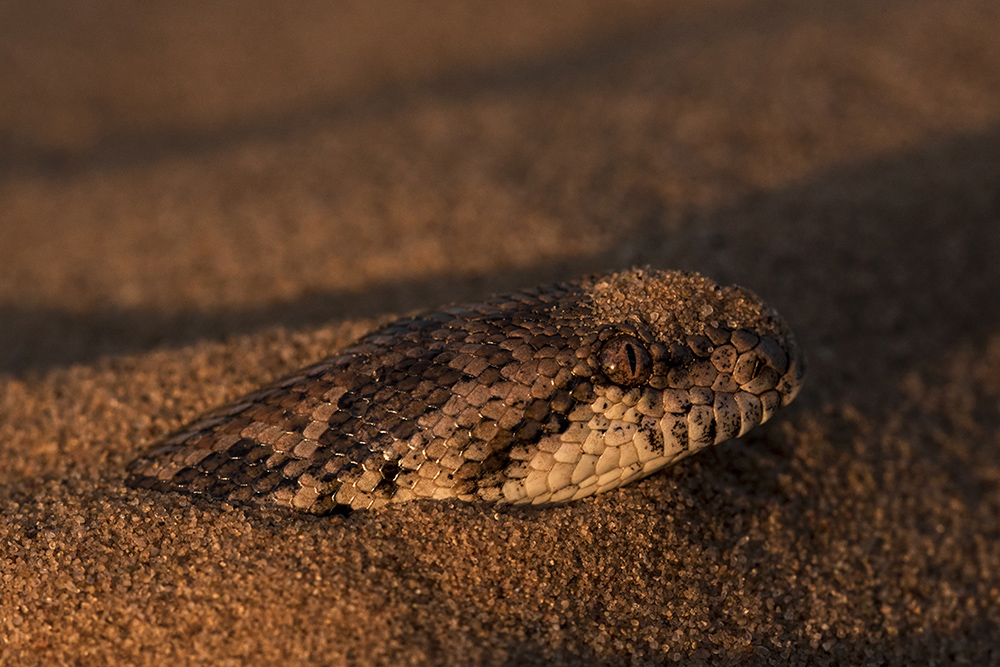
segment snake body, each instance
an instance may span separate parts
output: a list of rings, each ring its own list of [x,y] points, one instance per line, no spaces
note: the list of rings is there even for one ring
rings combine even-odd
[[[129,466],[130,487],[201,494],[218,500],[275,504],[317,514],[371,508],[414,499],[458,499],[478,502],[551,505],[599,493],[645,476],[704,447],[742,435],[794,399],[801,385],[804,364],[792,333],[782,319],[749,290],[721,286],[697,274],[635,269],[540,287],[401,319],[364,337],[340,353],[211,412],[172,435]]]

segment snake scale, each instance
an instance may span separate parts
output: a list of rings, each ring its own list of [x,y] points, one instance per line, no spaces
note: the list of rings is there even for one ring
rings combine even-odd
[[[747,289],[721,286],[695,273],[657,271],[647,268],[586,277],[400,319],[370,334],[331,357],[202,416],[130,464],[127,483],[134,488],[184,492],[232,502],[275,504],[314,514],[336,513],[417,499],[456,499],[489,503],[552,505],[603,492],[644,476],[705,447],[745,434],[795,398],[803,377],[803,359],[791,331],[778,314]]]

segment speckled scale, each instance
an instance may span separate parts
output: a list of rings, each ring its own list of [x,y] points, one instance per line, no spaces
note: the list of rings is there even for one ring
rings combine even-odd
[[[604,491],[645,475],[700,448],[742,434],[794,398],[802,379],[802,360],[790,331],[779,317],[745,289],[722,288],[696,274],[635,270],[538,288],[402,319],[370,334],[337,355],[205,415],[130,464],[129,484],[138,488],[188,492],[231,501],[273,503],[312,513],[375,507],[413,499],[452,498],[479,502],[553,504]],[[650,367],[610,371],[602,366],[601,349],[626,335]],[[642,386],[630,386],[633,370]]]

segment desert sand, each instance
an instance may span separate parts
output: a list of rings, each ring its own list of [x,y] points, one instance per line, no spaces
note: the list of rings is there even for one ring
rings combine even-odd
[[[177,2],[148,7],[105,0],[7,2],[0,11],[0,657],[2,665],[651,665],[998,664],[1000,660],[1000,5],[994,0],[752,0],[515,2]],[[754,289],[788,319],[809,359],[805,388],[795,404],[745,438],[709,449],[633,486],[543,512],[434,502],[327,519],[133,490],[122,485],[126,462],[197,413],[325,356],[397,314],[598,271],[642,265],[697,271]]]

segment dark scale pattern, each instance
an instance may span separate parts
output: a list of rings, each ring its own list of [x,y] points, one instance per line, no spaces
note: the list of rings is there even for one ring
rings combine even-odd
[[[701,447],[741,435],[795,397],[802,377],[802,364],[793,338],[784,323],[752,294],[739,288],[722,288],[695,274],[635,270],[538,288],[400,320],[366,336],[340,354],[209,413],[171,437],[129,466],[131,487],[193,493],[230,501],[274,503],[313,513],[375,507],[410,499],[450,498],[490,502],[556,503],[603,491],[649,473]]]

